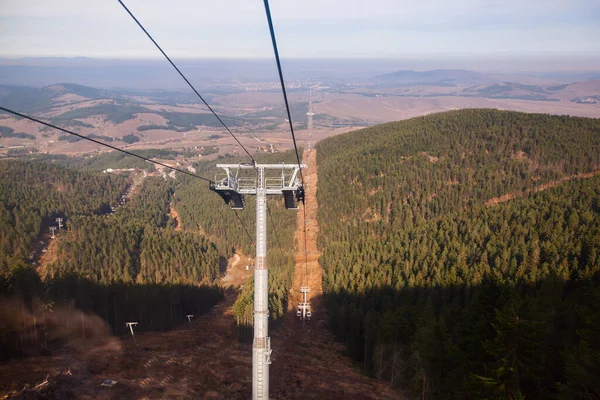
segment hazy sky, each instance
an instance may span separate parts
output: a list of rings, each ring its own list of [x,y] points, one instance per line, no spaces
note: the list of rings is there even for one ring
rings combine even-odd
[[[271,6],[282,57],[325,58],[395,58],[407,56],[421,56],[434,57],[460,53],[488,55],[575,52],[600,54],[600,0],[271,0]],[[0,0],[0,57],[51,56],[77,56],[119,58],[144,58],[161,56],[116,0]],[[181,58],[226,57],[272,57],[272,52],[262,0],[127,0],[126,4],[170,55]]]

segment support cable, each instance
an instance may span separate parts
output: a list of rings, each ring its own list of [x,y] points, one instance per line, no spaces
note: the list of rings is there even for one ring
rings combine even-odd
[[[166,53],[153,38],[150,34],[139,21],[129,9],[123,2],[122,0],[117,0],[125,10],[142,30],[162,54],[199,98],[217,119],[221,124],[242,148],[250,158],[255,165],[256,163],[254,158],[245,147],[227,126],[207,102],[200,94],[171,59]]]
[[[266,206],[271,224],[272,228],[273,228],[280,252],[283,254],[283,252],[282,247],[280,242],[278,233],[275,225],[273,221],[272,215],[269,206],[268,208],[268,203],[267,201]]]
[[[209,182],[213,182],[212,180],[178,168],[150,159],[126,150],[121,149],[117,147],[74,132],[54,125],[24,114],[0,106],[0,110],[1,110],[14,115],[46,126],[63,132],[81,138],[126,154],[160,166],[203,180]]]
[[[300,175],[302,183],[304,186],[304,181],[299,154],[294,131],[291,115],[282,69],[278,50],[276,40],[274,28],[273,24],[268,0],[264,0],[264,4],[267,18],[274,52],[278,70],[281,85],[285,104],[289,123],[294,146],[298,165],[300,169]]]
[[[234,212],[245,232],[248,237],[253,245],[256,247],[256,245],[252,237],[248,231],[245,225],[239,215],[236,209],[233,209]]]

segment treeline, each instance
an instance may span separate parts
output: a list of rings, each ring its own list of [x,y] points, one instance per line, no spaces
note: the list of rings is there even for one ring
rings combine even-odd
[[[26,139],[35,140],[37,136],[33,135],[20,132],[14,132],[14,129],[4,126],[0,126],[0,138],[10,138],[10,137]]]
[[[578,180],[487,208],[488,200],[509,193],[523,192],[570,175],[597,170],[600,166],[600,124],[599,120],[483,110],[465,110],[434,115],[376,127],[325,140],[318,144],[321,263],[325,270],[323,285],[332,329],[347,346],[349,354],[373,375],[425,398],[582,398],[600,396],[596,382],[600,381],[600,312],[592,305],[600,299],[600,178]]]
[[[215,303],[224,297],[222,290],[214,285],[171,284],[167,285],[124,283],[100,284],[74,274],[66,274],[42,281],[35,271],[21,262],[14,262],[9,273],[0,274],[0,314],[3,318],[0,324],[0,361],[20,357],[44,354],[75,347],[79,344],[93,341],[103,334],[103,324],[97,320],[96,315],[109,325],[108,333],[119,336],[129,334],[125,322],[138,321],[135,331],[166,330],[186,322],[188,313],[196,316],[210,311]]]

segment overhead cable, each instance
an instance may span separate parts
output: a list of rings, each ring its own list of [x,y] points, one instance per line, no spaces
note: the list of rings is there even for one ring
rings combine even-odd
[[[19,117],[32,121],[63,132],[72,135],[76,136],[82,139],[87,140],[123,153],[166,168],[209,182],[213,182],[212,180],[178,168],[147,158],[129,151],[125,150],[119,148],[83,135],[77,133],[54,125],[24,114],[0,106],[0,110],[4,111]]]
[[[285,104],[292,137],[297,160],[300,171],[300,175],[303,186],[305,184],[297,145],[291,115],[291,113],[287,96],[280,58],[277,45],[275,33],[268,0],[264,0],[265,10],[269,26],[270,34],[275,57],[283,95]],[[307,238],[306,201],[304,197],[303,204],[304,243],[305,263],[305,285],[308,286],[308,261]]]
[[[123,2],[122,0],[117,0],[120,4],[147,36],[179,74],[188,85],[194,92],[198,97],[217,119],[221,124],[242,148],[251,159],[254,164],[257,164],[254,158],[218,115],[190,82],[176,65],[166,53],[159,45],[134,15]]]
[[[275,224],[274,224],[270,209],[268,206],[268,202],[267,201],[266,206],[271,224],[272,227],[274,231],[276,240],[277,241],[280,252],[283,254],[283,252],[282,247],[280,242],[279,237]]]
[[[256,246],[256,245],[252,237],[248,231],[246,227],[238,213],[236,209],[234,209],[232,210],[236,213],[235,214],[243,228],[246,234],[250,240],[253,245]]]
[[[300,169],[300,174],[303,186],[304,182],[299,154],[294,131],[288,99],[279,55],[270,9],[268,0],[264,0],[264,4],[267,18],[274,52],[278,70],[281,85],[285,104],[289,123],[294,146],[298,165]]]

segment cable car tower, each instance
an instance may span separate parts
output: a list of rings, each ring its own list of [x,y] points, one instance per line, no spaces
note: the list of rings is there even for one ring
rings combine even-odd
[[[234,209],[241,209],[245,207],[244,195],[256,195],[256,256],[254,274],[254,316],[253,369],[252,377],[253,387],[253,400],[269,400],[269,367],[272,352],[268,332],[268,269],[266,257],[267,253],[267,207],[266,203],[267,195],[283,195],[286,209],[297,209],[297,202],[304,202],[304,190],[299,175],[300,169],[307,166],[296,164],[217,164],[217,168],[222,168],[226,174],[217,175],[214,182],[210,182],[210,188],[222,197],[224,201]]]
[[[300,288],[300,292],[303,293],[303,302],[299,303],[297,307],[297,316],[300,317],[303,322],[307,320],[310,320],[312,314],[311,311],[311,306],[309,302],[307,300],[307,293],[311,291],[310,290],[309,287],[305,286]]]

